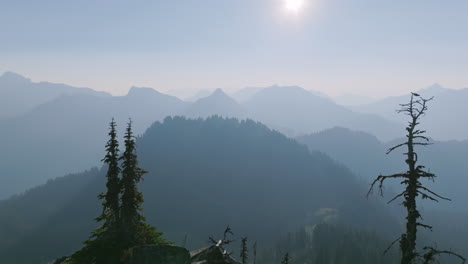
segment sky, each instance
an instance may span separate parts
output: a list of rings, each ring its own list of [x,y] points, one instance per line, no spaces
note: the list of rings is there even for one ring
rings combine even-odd
[[[163,92],[178,93],[194,93],[199,89],[223,88],[228,91],[250,86],[297,85],[310,90],[320,91],[330,95],[357,94],[378,97],[407,93],[438,83],[447,88],[468,88],[468,0],[397,0],[387,1],[365,0],[304,0],[304,6],[298,12],[287,10],[285,0],[40,0],[0,0],[0,72],[11,71],[21,74],[35,81],[49,81],[106,91],[116,95],[126,94],[130,86],[151,87]]]

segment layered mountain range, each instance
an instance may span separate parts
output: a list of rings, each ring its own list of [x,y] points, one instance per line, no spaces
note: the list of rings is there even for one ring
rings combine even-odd
[[[191,118],[206,117],[217,115],[226,117],[249,118],[263,123],[273,129],[292,137],[313,133],[339,126],[372,134],[384,142],[403,136],[405,123],[404,117],[393,116],[398,104],[406,102],[409,97],[388,98],[373,104],[349,107],[339,105],[325,95],[295,86],[279,86],[246,88],[235,93],[230,96],[220,89],[214,90],[209,96],[203,97],[193,102],[180,100],[179,98],[161,93],[151,88],[132,87],[126,96],[115,96],[85,88],[77,88],[60,84],[54,84],[45,82],[35,83],[26,78],[14,73],[5,73],[0,78],[0,98],[1,102],[0,129],[3,135],[0,139],[0,144],[5,150],[0,155],[0,169],[4,174],[0,179],[0,199],[23,191],[53,178],[72,172],[78,172],[99,164],[103,151],[102,143],[106,136],[107,123],[113,118],[123,125],[130,117],[134,122],[136,134],[141,134],[155,121],[161,121],[167,116],[186,116]],[[464,98],[468,96],[468,90],[452,90],[434,86],[429,89],[423,90],[421,94],[428,96],[436,93],[436,98],[431,102],[429,114],[423,124],[435,139],[463,139],[468,133],[466,126],[458,117],[468,110],[463,103]],[[28,161],[29,165],[24,167],[24,161]]]

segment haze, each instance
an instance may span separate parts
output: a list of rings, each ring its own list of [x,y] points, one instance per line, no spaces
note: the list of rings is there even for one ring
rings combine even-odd
[[[450,88],[468,88],[468,37],[466,33],[468,2],[461,0],[443,2],[435,0],[397,1],[378,2],[371,0],[350,1],[340,0],[308,0],[298,15],[286,11],[284,0],[188,1],[130,1],[93,0],[73,1],[47,0],[43,1],[1,1],[0,6],[0,22],[3,26],[0,35],[0,72],[11,71],[23,74],[35,81],[49,81],[106,91],[116,95],[125,95],[130,86],[143,86],[183,96],[193,95],[198,90],[220,88],[232,91],[248,86],[298,85],[307,89],[320,91],[329,95],[356,94],[377,97],[402,94],[437,83]]]
[[[468,255],[468,121],[468,15],[468,0],[390,0],[80,0],[0,1],[0,263],[13,264],[394,264],[464,263]]]

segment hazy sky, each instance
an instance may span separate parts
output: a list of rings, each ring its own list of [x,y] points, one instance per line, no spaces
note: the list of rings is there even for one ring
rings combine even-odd
[[[437,82],[445,87],[456,88],[468,88],[468,0],[393,0],[389,1],[371,0],[305,0],[305,7],[296,13],[285,9],[285,0],[57,0],[0,0],[0,73],[9,70],[28,76],[34,81],[51,81],[108,91],[114,94],[125,94],[130,86],[147,86],[163,91],[186,89],[224,88],[228,90],[238,89],[246,86],[295,85],[333,95],[349,93],[377,96],[399,94],[425,87]]]

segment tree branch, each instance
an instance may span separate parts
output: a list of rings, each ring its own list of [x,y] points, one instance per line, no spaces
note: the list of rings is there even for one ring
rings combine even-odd
[[[448,250],[438,250],[432,247],[429,247],[427,246],[422,249],[424,250],[428,250],[428,252],[423,255],[424,262],[422,263],[425,264],[429,264],[430,262],[435,260],[435,256],[437,255],[446,254],[454,256],[460,259],[462,264],[466,263],[466,259],[462,256],[458,254]]]
[[[383,190],[382,192],[383,186],[383,184],[386,179],[393,178],[406,178],[406,174],[399,173],[401,174],[396,174],[387,176],[379,175],[373,182],[366,196],[367,197],[374,192],[373,191],[373,190],[376,183],[379,182],[379,187],[381,197],[383,194]]]

